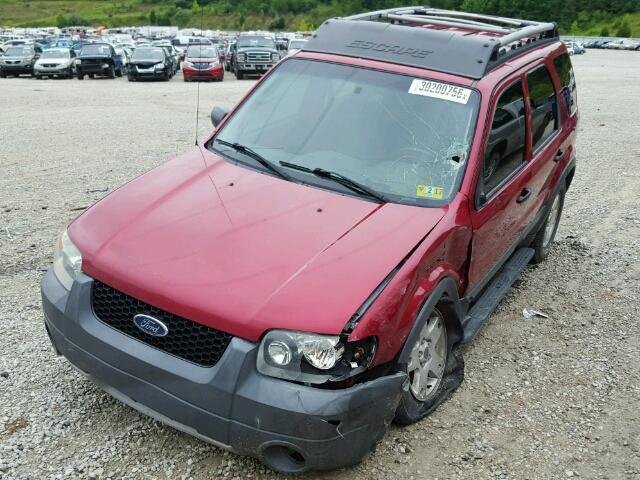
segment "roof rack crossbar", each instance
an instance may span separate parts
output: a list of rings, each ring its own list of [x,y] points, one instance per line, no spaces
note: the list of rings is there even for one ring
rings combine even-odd
[[[446,17],[435,17],[428,15],[415,16],[413,15],[405,15],[387,14],[386,18],[392,20],[410,22],[424,24],[436,25],[452,27],[461,27],[481,31],[496,33],[501,33],[508,34],[513,32],[513,30],[484,23],[466,20],[462,20]]]
[[[412,15],[424,12],[429,9],[428,7],[422,6],[415,6],[413,7],[407,7],[388,9],[369,12],[354,15],[342,18],[345,20],[353,21],[354,20],[374,20],[384,18],[389,14],[403,15],[404,14]]]
[[[505,46],[522,39],[549,32],[554,32],[557,28],[554,23],[538,23],[540,24],[531,25],[499,38],[498,41],[501,46]]]
[[[462,12],[450,10],[428,8],[425,13],[429,15],[445,15],[450,17],[454,17],[470,19],[490,21],[490,22],[499,23],[516,27],[520,27],[539,24],[539,22],[505,17],[482,14],[467,12]]]

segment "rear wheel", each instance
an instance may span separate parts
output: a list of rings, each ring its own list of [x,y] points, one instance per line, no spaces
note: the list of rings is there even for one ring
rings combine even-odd
[[[455,336],[456,329],[451,312],[448,305],[439,305],[431,313],[422,327],[419,335],[412,348],[407,368],[408,379],[404,386],[400,403],[396,412],[395,422],[401,425],[407,425],[417,422],[431,413],[459,386],[463,379],[464,373],[464,360]]]
[[[553,199],[549,208],[546,219],[538,231],[531,245],[535,252],[531,262],[534,263],[539,263],[546,259],[551,249],[559,224],[564,204],[565,190],[563,186]]]

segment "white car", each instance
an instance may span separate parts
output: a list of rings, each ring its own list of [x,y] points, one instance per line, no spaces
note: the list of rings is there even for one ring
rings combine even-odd
[[[75,66],[73,62],[75,55],[74,50],[60,48],[49,49],[44,51],[34,65],[33,69],[35,77],[39,79],[44,77],[53,78],[54,76],[60,78],[72,78],[75,74]]]
[[[302,39],[291,39],[288,44],[287,51],[287,56],[289,56],[294,54],[300,51],[306,45],[307,41],[308,40]]]

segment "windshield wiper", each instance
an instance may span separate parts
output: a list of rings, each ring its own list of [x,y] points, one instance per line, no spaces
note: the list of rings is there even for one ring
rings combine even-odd
[[[305,166],[295,164],[283,161],[281,161],[279,165],[312,174],[322,178],[328,179],[340,184],[349,189],[357,193],[367,196],[376,200],[380,203],[388,203],[388,200],[382,194],[351,179],[339,173],[319,168],[312,169]]]
[[[274,173],[281,178],[287,180],[291,180],[290,176],[286,174],[268,160],[250,148],[241,144],[236,142],[234,143],[219,139],[216,139],[216,142],[222,145],[229,147],[238,152],[242,153],[251,158],[255,160],[263,166],[270,171]]]

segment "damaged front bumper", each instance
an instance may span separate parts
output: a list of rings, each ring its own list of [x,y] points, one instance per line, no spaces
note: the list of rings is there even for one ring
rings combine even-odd
[[[177,429],[237,453],[257,457],[274,470],[288,473],[339,468],[359,462],[379,441],[393,417],[400,397],[404,374],[394,374],[341,390],[328,390],[308,387],[261,375],[255,368],[258,345],[239,338],[233,338],[220,360],[211,368],[198,366],[142,343],[101,322],[93,312],[91,304],[92,279],[84,275],[75,281],[71,291],[65,290],[50,270],[42,280],[42,295],[46,326],[55,350],[66,357],[73,365],[106,391],[126,404]]]

